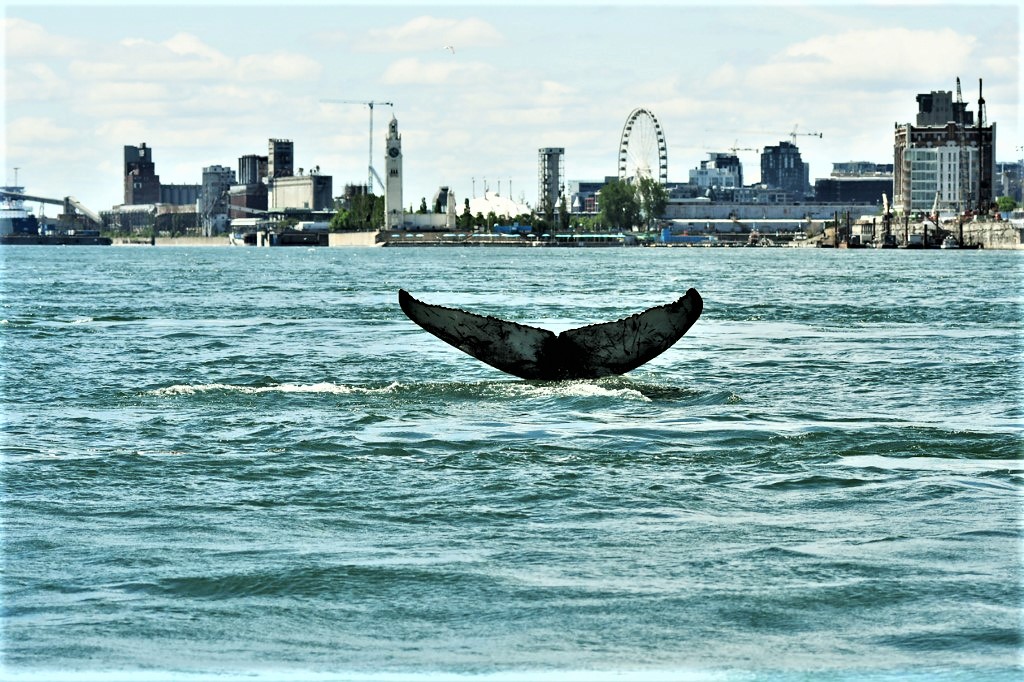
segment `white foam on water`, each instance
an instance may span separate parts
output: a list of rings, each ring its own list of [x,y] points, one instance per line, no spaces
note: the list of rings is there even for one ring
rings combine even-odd
[[[1004,459],[967,459],[919,456],[902,458],[877,455],[857,455],[841,457],[840,464],[856,468],[875,468],[889,470],[944,471],[956,473],[1011,470],[1020,471],[1024,470],[1024,460]]]
[[[645,402],[651,402],[651,399],[638,390],[630,388],[609,388],[596,383],[580,381],[535,384],[508,384],[517,394],[529,397],[558,397],[581,398],[612,398]]]
[[[235,392],[245,394],[288,393],[325,394],[363,394],[386,393],[394,392],[400,385],[396,381],[384,387],[372,388],[353,386],[328,382],[320,382],[315,384],[282,384],[267,386],[248,386],[223,383],[197,384],[178,384],[149,391],[150,395],[165,396],[192,395],[214,391]]]

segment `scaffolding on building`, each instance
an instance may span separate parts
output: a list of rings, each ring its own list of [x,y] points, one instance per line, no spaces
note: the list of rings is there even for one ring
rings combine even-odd
[[[539,149],[538,160],[538,201],[537,206],[541,213],[554,215],[559,209],[560,201],[564,193],[564,179],[565,175],[564,164],[564,148],[556,148],[551,147]]]

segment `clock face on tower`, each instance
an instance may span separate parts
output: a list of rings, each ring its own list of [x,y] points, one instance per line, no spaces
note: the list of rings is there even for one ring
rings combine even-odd
[[[396,147],[390,147],[388,151],[389,156],[393,158],[396,158],[399,154],[400,153],[398,148]]]

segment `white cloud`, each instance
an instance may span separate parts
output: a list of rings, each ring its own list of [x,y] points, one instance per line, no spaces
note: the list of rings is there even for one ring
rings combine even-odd
[[[1019,61],[1014,57],[991,57],[982,59],[983,68],[985,72],[994,76],[1012,76],[1017,73],[1019,66]]]
[[[4,51],[7,59],[16,58],[61,57],[75,54],[81,47],[81,41],[65,36],[58,36],[47,32],[45,28],[37,24],[17,18],[4,18],[3,25],[5,42]]]
[[[322,72],[322,66],[316,61],[306,56],[292,53],[277,52],[269,54],[249,55],[239,59],[234,69],[235,79],[243,82],[317,80]]]
[[[47,143],[68,141],[74,139],[77,135],[76,131],[62,126],[49,117],[39,118],[34,117],[30,118],[25,117],[16,119],[8,123],[6,131],[8,144],[21,146],[37,143]]]
[[[390,85],[450,85],[457,84],[463,86],[470,82],[480,83],[493,75],[493,67],[480,63],[443,60],[425,61],[415,58],[405,58],[392,63],[385,71],[382,77],[383,82]]]
[[[857,30],[829,36],[821,36],[790,46],[773,62],[753,68],[747,75],[747,86],[763,90],[804,88],[819,85],[824,89],[835,90],[837,86],[854,83],[885,83],[893,81],[925,82],[948,79],[948,74],[958,72],[972,53],[976,41],[973,36],[962,35],[950,29],[930,31],[901,28],[887,28],[874,30]]]
[[[213,81],[228,80],[233,82],[306,81],[319,78],[323,67],[316,59],[300,54],[280,51],[269,53],[254,53],[232,58],[211,47],[195,36],[187,33],[179,33],[160,43],[134,38],[124,39],[101,59],[73,61],[68,68],[76,79],[99,81],[108,80],[147,80],[168,82],[179,81]]]
[[[540,88],[535,97],[535,102],[540,106],[564,106],[569,105],[577,100],[578,89],[560,82],[549,80],[545,80],[540,84]]]
[[[114,116],[129,110],[133,116],[166,117],[177,100],[167,86],[158,83],[133,81],[129,82],[119,81],[97,83],[90,87],[78,103],[82,111],[90,115],[99,117]]]
[[[141,119],[137,118],[109,118],[99,122],[95,130],[96,137],[107,142],[110,146],[117,147],[117,145],[134,144],[151,139],[154,130]]]
[[[164,47],[174,54],[184,56],[194,56],[199,57],[207,61],[216,63],[218,62],[222,63],[226,61],[226,57],[219,51],[205,44],[197,37],[193,35],[185,33],[178,33],[162,43]]]
[[[119,62],[111,61],[73,60],[68,65],[68,71],[73,80],[80,83],[85,82],[128,78],[130,74],[128,64]]]
[[[67,97],[70,87],[67,81],[59,76],[50,66],[36,62],[29,62],[20,67],[16,66],[8,67],[7,74],[7,81],[4,95],[6,101],[31,100],[46,100],[51,102],[62,99]]]
[[[703,79],[702,86],[705,89],[720,88],[731,88],[742,84],[743,75],[742,71],[733,64],[726,63],[719,66]]]
[[[423,16],[412,19],[400,26],[371,30],[365,39],[360,41],[356,47],[363,50],[392,52],[403,51],[443,50],[448,46],[454,47],[456,57],[462,49],[477,47],[501,45],[504,41],[502,35],[491,25],[483,20],[472,18],[460,20]]]
[[[534,127],[549,126],[561,118],[562,109],[556,108],[534,106],[532,107],[506,108],[496,108],[488,110],[487,123],[504,126],[519,126],[524,125]]]

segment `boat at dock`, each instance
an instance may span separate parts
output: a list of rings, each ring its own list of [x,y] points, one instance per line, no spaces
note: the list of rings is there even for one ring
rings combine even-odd
[[[101,236],[98,232],[88,231],[76,233],[39,234],[6,234],[0,235],[0,245],[91,245],[108,246],[112,244],[112,238]]]
[[[39,235],[39,219],[24,208],[24,201],[10,194],[5,193],[0,196],[0,238],[15,235]],[[23,187],[3,187],[6,192],[23,192]]]
[[[24,193],[24,188],[20,186],[5,186],[0,193],[0,245],[112,245],[112,239],[101,235],[98,229],[61,229],[57,225],[49,224],[29,212],[24,206],[24,202],[27,197]]]

